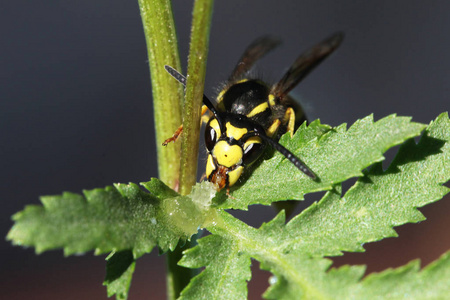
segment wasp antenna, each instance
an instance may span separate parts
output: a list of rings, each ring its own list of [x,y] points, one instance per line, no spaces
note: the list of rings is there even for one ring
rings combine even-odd
[[[167,72],[174,78],[185,86],[186,86],[186,77],[182,75],[182,74],[172,67],[168,65],[165,65],[164,67]]]
[[[168,65],[163,66],[167,72],[175,79],[186,87],[186,84],[187,80],[185,76],[172,67]],[[203,102],[214,115],[218,121],[220,127],[222,131],[224,130],[223,125],[219,116],[218,112],[212,103],[204,93],[203,95]]]
[[[186,88],[186,84],[187,80],[185,76],[172,67],[168,65],[165,65],[164,67],[167,72],[174,78],[179,82],[182,83]],[[211,101],[208,99],[206,95],[203,95],[203,102],[208,108],[216,117],[218,114],[218,113]]]
[[[317,177],[313,171],[307,167],[305,163],[299,158],[286,148],[277,142],[273,140],[264,134],[259,133],[255,132],[255,136],[256,135],[260,137],[272,147],[279,152],[284,156],[302,172],[308,176],[309,177],[315,180]]]

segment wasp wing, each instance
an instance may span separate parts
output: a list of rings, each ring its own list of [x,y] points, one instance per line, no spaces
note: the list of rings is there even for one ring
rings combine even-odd
[[[256,40],[248,46],[236,65],[234,69],[228,79],[229,82],[233,82],[239,79],[251,69],[255,62],[261,58],[270,51],[279,45],[281,42],[280,40],[270,36],[262,36]]]
[[[344,35],[340,32],[334,34],[325,40],[318,44],[299,56],[290,68],[278,83],[273,86],[270,93],[276,97],[274,98],[282,99],[306,76],[339,46],[343,39]]]

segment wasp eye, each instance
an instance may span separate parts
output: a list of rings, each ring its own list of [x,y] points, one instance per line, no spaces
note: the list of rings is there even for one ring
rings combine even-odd
[[[219,124],[216,118],[211,118],[209,122],[207,124],[205,130],[205,144],[209,152],[211,152],[218,140],[221,134],[221,132]]]
[[[244,145],[243,164],[248,165],[254,162],[262,153],[265,145],[258,139],[254,137],[251,137]]]
[[[217,141],[217,135],[215,129],[209,125],[209,122],[205,129],[205,144],[208,150],[208,151],[212,151],[213,148]]]

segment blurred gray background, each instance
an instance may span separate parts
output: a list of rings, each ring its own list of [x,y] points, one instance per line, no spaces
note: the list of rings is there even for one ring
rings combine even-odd
[[[157,176],[150,81],[145,43],[137,1],[29,1],[17,0],[0,3],[0,111],[1,187],[0,234],[5,237],[12,224],[10,216],[28,204],[39,204],[38,195],[59,194],[63,191],[77,192],[118,182],[141,182]],[[217,85],[225,79],[249,42],[264,33],[279,36],[284,44],[261,61],[258,69],[266,80],[277,81],[300,53],[337,30],[345,31],[346,37],[340,48],[292,92],[304,105],[310,119],[320,118],[322,122],[335,126],[344,122],[350,123],[371,113],[378,119],[393,113],[410,116],[416,121],[427,123],[449,107],[450,65],[450,1],[293,1],[230,0],[215,2],[205,92],[214,96]],[[53,251],[36,256],[33,250],[14,247],[4,241],[0,243],[0,289],[5,299],[106,299],[106,291],[101,285],[104,274],[104,257],[96,257],[89,253],[81,257],[64,258],[61,250]],[[345,263],[367,263],[371,272],[398,266],[419,257],[427,264],[450,248],[450,238],[448,234],[450,202],[448,198],[422,210],[429,220],[418,225],[407,225],[399,228],[399,238],[365,246],[367,253],[346,255],[335,260],[338,265]],[[129,299],[164,299],[164,259],[154,252],[138,261]],[[178,0],[173,3],[183,67],[185,71],[189,39],[192,1]],[[259,272],[256,264],[254,279],[250,284],[250,298],[259,299],[267,284],[267,272]]]

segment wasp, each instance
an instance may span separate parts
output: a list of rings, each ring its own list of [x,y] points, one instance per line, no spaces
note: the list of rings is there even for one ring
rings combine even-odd
[[[283,133],[289,132],[292,136],[295,130],[306,118],[300,106],[295,104],[288,93],[306,76],[339,46],[343,38],[343,33],[337,32],[299,56],[280,80],[275,85],[270,85],[258,79],[249,77],[249,73],[256,61],[280,44],[279,40],[268,36],[261,37],[249,45],[242,55],[217,98],[217,109],[204,94],[203,99],[202,116],[209,110],[213,114],[207,122],[205,130],[205,143],[207,151],[206,174],[206,179],[214,184],[217,190],[228,189],[237,182],[245,168],[257,160],[262,154],[268,145],[283,155],[304,174],[313,179],[318,177],[301,159],[277,142]],[[165,66],[166,71],[182,84],[186,86],[186,78],[170,66]],[[175,140],[183,130],[181,125],[174,136],[166,140],[163,145]]]

